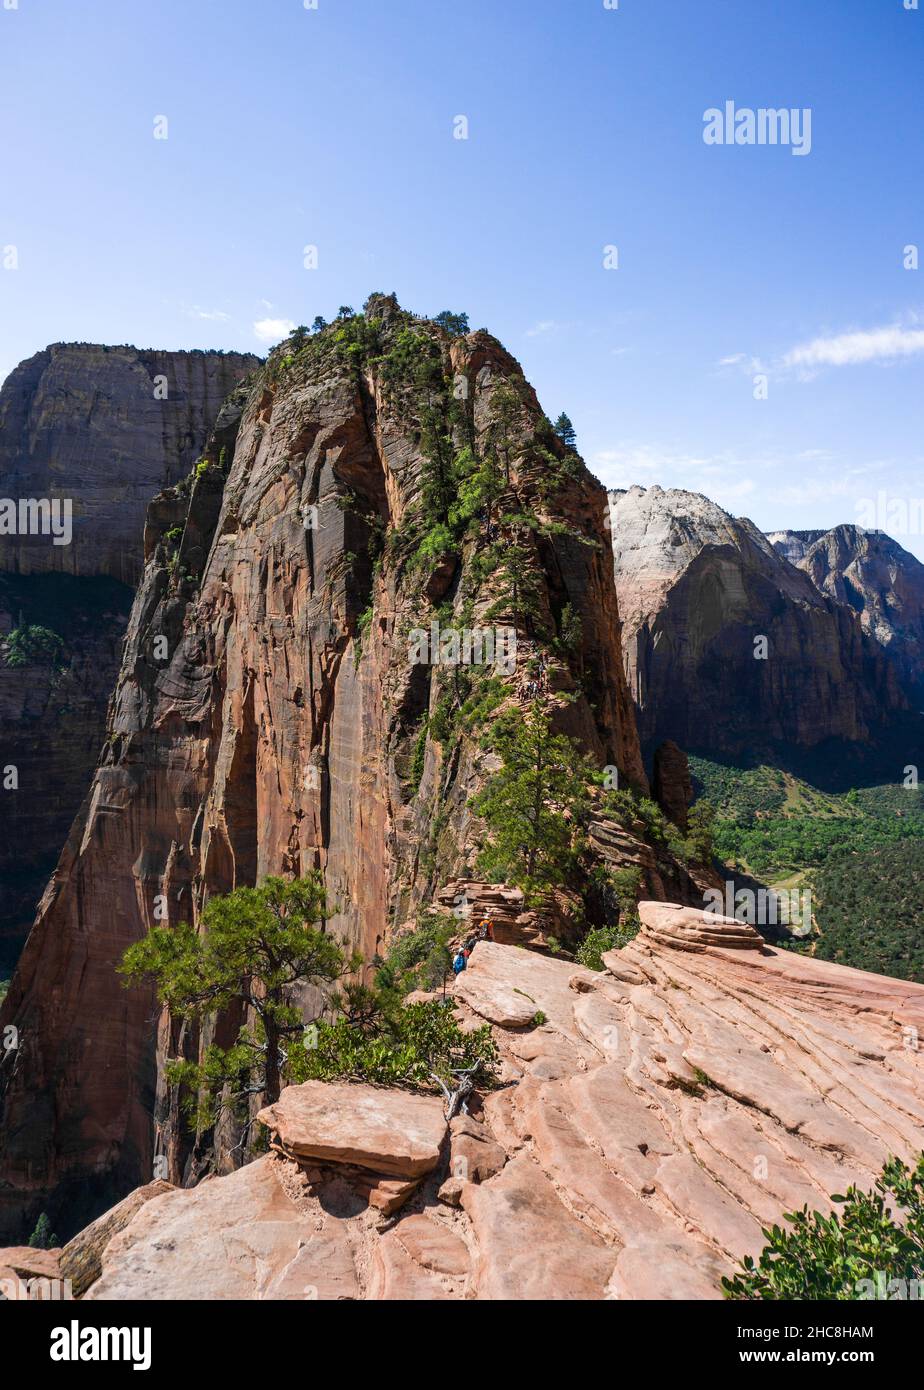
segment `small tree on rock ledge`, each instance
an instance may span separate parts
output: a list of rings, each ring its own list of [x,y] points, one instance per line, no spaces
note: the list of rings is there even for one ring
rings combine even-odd
[[[315,873],[293,883],[271,876],[258,888],[243,888],[209,901],[203,913],[201,933],[185,922],[176,927],[157,927],[127,950],[119,969],[129,983],[152,978],[160,1000],[174,1017],[198,1023],[237,1005],[255,1021],[245,1023],[231,1048],[207,1047],[201,1063],[175,1062],[168,1067],[168,1079],[174,1084],[185,1084],[199,1100],[198,1119],[203,1127],[215,1121],[224,1089],[238,1105],[251,1095],[261,1095],[268,1104],[277,1099],[286,1076],[289,1048],[300,1047],[305,1025],[301,1013],[290,1001],[294,986],[331,984],[359,967],[361,957],[347,956],[339,943],[322,929],[328,913],[321,874]]]

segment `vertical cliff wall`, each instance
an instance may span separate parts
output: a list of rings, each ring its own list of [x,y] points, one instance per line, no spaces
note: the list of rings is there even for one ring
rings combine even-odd
[[[145,509],[153,494],[190,472],[226,395],[260,360],[247,354],[142,351],[85,344],[55,344],[14,369],[0,391],[0,497],[18,504],[25,499],[71,503],[73,529],[69,544],[56,545],[50,535],[20,533],[7,513],[0,524],[0,769],[12,768],[0,782],[0,973],[12,966],[96,765],[105,732],[107,703],[115,683],[133,590],[142,572],[142,532]],[[52,634],[56,645],[12,639],[35,627]]]
[[[2,1015],[20,1029],[21,1045],[5,1066],[0,1153],[0,1219],[7,1231],[45,1207],[65,1232],[150,1175],[154,1151],[166,1153],[173,1178],[182,1178],[189,1145],[165,1103],[160,1065],[180,1041],[156,1030],[152,999],[120,987],[114,969],[122,951],[157,921],[158,903],[170,921],[197,920],[207,897],[272,874],[322,869],[336,912],[331,926],[369,955],[445,882],[472,869],[481,833],[467,806],[486,769],[474,707],[482,696],[525,704],[537,678],[558,701],[560,722],[601,765],[616,764],[626,782],[646,787],[622,662],[603,488],[556,438],[514,360],[485,332],[454,338],[377,295],[363,316],[277,350],[259,374],[238,422],[226,411],[189,497],[168,490],[151,506],[146,531],[147,568],[133,608],[103,761],[45,896]],[[447,668],[411,660],[413,632],[434,623],[457,630],[511,624],[519,636],[513,669]],[[491,503],[475,506],[480,476],[493,467],[497,484]],[[440,495],[451,467],[452,496]]]

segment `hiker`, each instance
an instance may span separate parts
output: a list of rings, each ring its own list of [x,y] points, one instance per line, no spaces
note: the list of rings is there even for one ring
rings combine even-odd
[[[459,950],[455,955],[452,962],[452,967],[454,974],[458,975],[467,968],[467,958],[463,950]]]
[[[479,940],[483,940],[495,941],[493,923],[491,919],[488,917],[483,919],[479,926]]]

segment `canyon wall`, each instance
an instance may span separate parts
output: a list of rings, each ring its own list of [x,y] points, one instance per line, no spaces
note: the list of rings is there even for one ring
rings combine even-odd
[[[71,500],[74,530],[70,544],[56,545],[50,535],[0,534],[0,768],[7,771],[0,797],[0,969],[4,976],[15,962],[40,895],[91,780],[105,733],[106,707],[115,682],[134,587],[141,574],[144,510],[155,492],[190,473],[225,396],[260,360],[247,354],[142,351],[85,344],[55,344],[16,367],[0,389],[0,498]],[[56,634],[58,651],[25,650],[21,664],[10,665],[9,634],[36,626]]]
[[[869,530],[846,523],[825,532],[780,532],[768,537],[779,551],[808,574],[819,591],[856,613],[865,632],[879,644],[894,667],[900,683],[919,709],[924,693],[924,565],[884,532]]]

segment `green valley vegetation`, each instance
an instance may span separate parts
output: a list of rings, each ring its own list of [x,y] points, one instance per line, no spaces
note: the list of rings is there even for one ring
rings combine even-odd
[[[702,787],[702,797],[716,809],[715,850],[722,861],[756,875],[781,877],[822,863],[846,850],[856,853],[904,840],[924,840],[924,791],[895,785],[868,787],[837,794],[820,790],[789,773],[773,767],[735,768],[691,756],[691,772]]]
[[[291,882],[269,877],[259,888],[244,888],[210,900],[203,913],[201,933],[187,923],[158,927],[126,951],[120,970],[129,985],[152,979],[159,999],[174,1019],[201,1026],[221,1013],[245,1012],[247,1019],[231,1047],[206,1046],[199,1061],[175,1059],[167,1067],[168,1082],[180,1090],[183,1107],[196,1128],[207,1131],[225,1110],[246,1123],[251,1100],[275,1101],[283,1086],[311,1079],[348,1079],[434,1089],[434,1074],[448,1080],[453,1069],[478,1065],[489,1080],[495,1055],[488,1025],[464,1035],[451,1012],[436,1001],[405,1006],[393,988],[371,988],[346,979],[361,969],[361,957],[348,951],[324,928],[329,912],[320,874]],[[313,984],[328,996],[327,1016],[308,1025],[292,999],[294,989]]]
[[[818,958],[924,984],[924,846],[916,838],[867,850],[830,856],[812,877],[816,918],[821,932],[814,951]]]
[[[817,957],[924,983],[924,955],[920,930],[924,901],[924,790],[898,784],[876,785],[835,792],[821,789],[787,771],[765,765],[751,768],[732,767],[696,757],[690,760],[691,770],[702,791],[702,803],[715,807],[714,849],[731,873],[742,871],[776,888],[798,884],[811,889],[815,921],[819,934],[811,949]]]
[[[851,1301],[924,1299],[924,1153],[913,1169],[894,1157],[887,1162],[871,1193],[850,1186],[845,1194],[833,1194],[831,1200],[841,1209],[827,1216],[807,1208],[783,1215],[790,1229],[776,1225],[762,1232],[767,1243],[756,1262],[751,1256],[745,1257],[734,1277],[722,1280],[725,1297],[734,1300]]]

